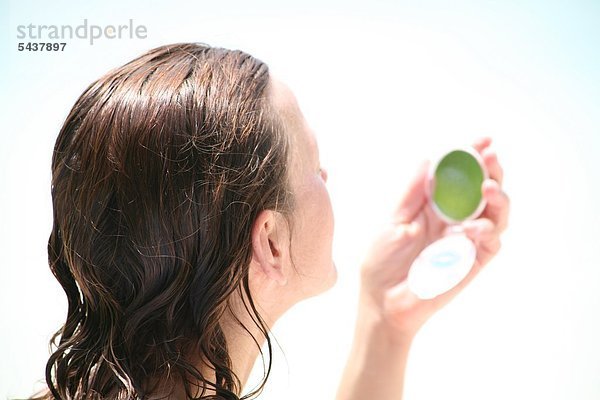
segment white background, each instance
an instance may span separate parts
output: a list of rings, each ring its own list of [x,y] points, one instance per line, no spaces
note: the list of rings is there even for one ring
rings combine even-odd
[[[2,32],[1,52],[0,209],[0,316],[0,397],[28,396],[43,376],[49,338],[66,317],[66,298],[47,268],[46,244],[51,227],[50,162],[54,140],[72,104],[88,84],[109,70],[158,45],[195,40],[218,46],[242,49],[262,59],[294,90],[308,121],[317,132],[323,165],[329,169],[329,188],[337,220],[333,254],[339,271],[338,286],[324,295],[301,303],[279,321],[273,333],[282,347],[276,350],[274,372],[261,399],[332,399],[350,344],[354,322],[358,266],[374,232],[393,207],[420,161],[443,149],[468,144],[481,134],[491,135],[505,172],[505,189],[512,199],[511,225],[504,236],[502,251],[473,284],[425,326],[410,352],[405,399],[600,399],[600,214],[600,161],[600,4],[596,1],[454,1],[304,2],[297,4],[276,2],[140,1],[53,2],[3,1],[0,12]],[[86,40],[71,40],[62,54],[17,52],[16,25],[80,25],[84,18],[97,25],[136,23],[147,27],[148,39],[99,40],[91,47]]]

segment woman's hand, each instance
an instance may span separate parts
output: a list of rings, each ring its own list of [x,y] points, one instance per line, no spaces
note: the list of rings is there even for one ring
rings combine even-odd
[[[502,190],[503,170],[490,146],[491,138],[481,138],[472,145],[481,154],[490,177],[484,181],[482,189],[487,205],[478,219],[463,223],[467,235],[476,245],[477,254],[475,263],[468,275],[454,288],[432,299],[426,300],[420,299],[408,289],[407,277],[411,264],[425,247],[445,234],[449,226],[435,214],[428,203],[425,190],[427,180],[428,162],[424,163],[412,181],[394,213],[390,226],[382,232],[373,245],[362,265],[361,307],[366,308],[369,313],[375,313],[380,323],[389,328],[400,337],[411,338],[428,319],[432,315],[455,297],[481,270],[500,250],[500,235],[507,227],[509,211],[509,198]]]
[[[476,260],[468,275],[455,287],[435,298],[426,300],[420,299],[409,290],[407,283],[408,272],[413,262],[423,249],[446,233],[448,225],[435,214],[428,203],[425,190],[429,165],[424,163],[412,181],[393,215],[391,223],[374,242],[362,265],[361,294],[353,344],[337,395],[337,400],[354,400],[372,398],[382,400],[402,398],[405,371],[409,350],[415,334],[428,318],[446,304],[464,288],[494,256],[500,250],[500,234],[506,229],[509,212],[509,198],[501,189],[503,173],[495,154],[490,148],[491,138],[482,138],[473,145],[482,157],[490,177],[483,182],[482,192],[487,202],[485,209],[478,219],[463,223],[467,235],[476,245]]]

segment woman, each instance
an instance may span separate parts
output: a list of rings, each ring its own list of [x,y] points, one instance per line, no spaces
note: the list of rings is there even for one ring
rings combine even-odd
[[[267,333],[279,317],[300,300],[324,292],[336,282],[336,269],[332,260],[333,214],[326,186],[327,172],[320,165],[316,140],[288,87],[270,75],[266,65],[248,54],[199,44],[176,44],[158,47],[93,82],[76,101],[57,138],[52,164],[52,190],[54,222],[48,245],[50,267],[68,295],[68,314],[64,326],[52,337],[56,347],[45,368],[49,390],[39,396],[48,399],[218,398],[238,399],[263,343],[267,343],[267,368],[261,386],[242,398],[252,398],[261,392],[271,369],[271,343]],[[422,166],[402,198],[389,227],[376,240],[362,266],[362,281],[354,345],[338,393],[338,399],[400,399],[406,359],[413,337],[428,318],[460,292],[500,249],[499,234],[507,227],[508,197],[501,189],[502,171],[487,137],[475,143],[492,177],[482,187],[488,205],[481,217],[465,227],[477,246],[477,260],[470,274],[457,287],[431,300],[420,300],[406,288],[407,271],[419,252],[429,243],[443,235],[446,226],[427,205],[424,189],[427,164]]]

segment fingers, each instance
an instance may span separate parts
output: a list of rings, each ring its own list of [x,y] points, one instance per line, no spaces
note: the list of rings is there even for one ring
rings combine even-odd
[[[483,137],[478,139],[474,142],[473,147],[481,154],[485,167],[488,172],[489,178],[484,181],[482,188],[483,195],[487,202],[487,205],[483,215],[488,218],[496,225],[496,229],[498,233],[504,231],[508,223],[509,207],[509,199],[502,189],[504,175],[504,171],[498,160],[496,152],[490,147],[492,140],[490,137]]]
[[[476,220],[468,221],[463,223],[463,227],[468,237],[475,243],[479,243],[483,241],[488,241],[492,239],[497,235],[496,228],[495,224],[490,219],[486,218],[481,218]]]
[[[510,200],[504,192],[500,190],[498,183],[488,178],[484,183],[484,195],[487,201],[486,208],[482,218],[469,221],[465,221],[462,225],[466,233],[471,239],[477,243],[482,242],[486,242],[496,238],[505,230],[508,224],[510,204]]]
[[[477,259],[481,266],[485,265],[493,256],[497,254],[501,246],[499,231],[494,223],[490,220],[486,218],[481,218],[476,220],[465,222],[463,225],[466,235],[473,241],[477,248]]]
[[[501,246],[500,235],[506,228],[508,223],[509,205],[509,200],[505,193],[501,191],[497,182],[491,179],[484,181],[484,194],[488,202],[483,217],[475,220],[467,221],[462,224],[466,234],[477,246],[477,261],[480,266],[484,265],[499,252]]]
[[[409,184],[405,193],[399,203],[394,214],[394,223],[399,224],[410,223],[416,216],[426,202],[426,197],[425,186],[427,182],[427,177],[429,166],[429,161],[424,161],[420,166],[417,173]]]
[[[490,145],[492,141],[492,137],[485,136],[477,139],[473,142],[473,147],[480,153],[482,153],[484,149]]]
[[[501,165],[499,164],[496,152],[492,148],[488,147],[481,152],[484,164],[489,174],[490,178],[498,182],[500,186],[502,186],[503,178],[504,174]]]
[[[506,229],[508,222],[510,207],[510,200],[506,193],[501,189],[499,183],[492,179],[487,179],[482,186],[483,195],[487,202],[487,204],[483,215],[493,221],[496,226],[497,233],[503,232]]]
[[[492,139],[491,137],[486,136],[477,139],[473,142],[473,146],[480,154],[484,162],[484,164],[489,174],[489,178],[496,180],[502,186],[503,174],[503,170],[498,161],[496,153],[491,147]]]
[[[496,255],[499,251],[501,247],[501,241],[499,237],[500,236],[497,236],[493,238],[493,239],[483,243],[482,244],[489,256]]]

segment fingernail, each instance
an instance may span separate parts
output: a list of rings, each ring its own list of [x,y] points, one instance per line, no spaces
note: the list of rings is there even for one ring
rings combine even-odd
[[[498,185],[495,180],[490,179],[486,179],[484,182],[484,191],[497,193]]]

